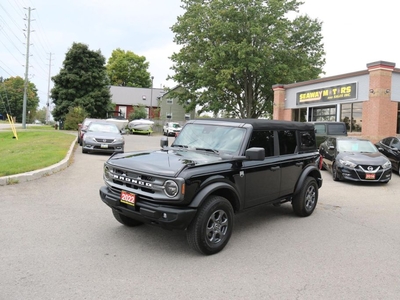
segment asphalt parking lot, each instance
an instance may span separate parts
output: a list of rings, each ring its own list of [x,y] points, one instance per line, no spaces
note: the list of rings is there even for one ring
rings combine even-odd
[[[224,250],[214,256],[203,256],[188,248],[184,231],[168,231],[146,225],[134,228],[123,227],[113,217],[111,211],[99,198],[98,190],[102,183],[102,168],[107,155],[81,153],[81,148],[77,145],[73,152],[72,164],[65,170],[36,180],[0,187],[0,263],[0,299],[400,299],[400,207],[399,203],[400,177],[394,173],[389,184],[365,184],[346,182],[334,182],[327,171],[323,171],[324,181],[316,211],[309,218],[300,218],[294,215],[290,203],[279,207],[265,206],[236,216],[232,238]],[[160,136],[126,135],[126,150],[159,149]]]

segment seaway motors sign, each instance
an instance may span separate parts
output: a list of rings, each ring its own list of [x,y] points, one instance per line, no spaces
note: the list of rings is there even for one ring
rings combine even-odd
[[[339,85],[317,89],[299,92],[296,95],[296,104],[304,104],[312,102],[312,103],[319,102],[323,102],[335,100],[341,100],[356,99],[357,95],[357,83],[351,83],[349,84]]]

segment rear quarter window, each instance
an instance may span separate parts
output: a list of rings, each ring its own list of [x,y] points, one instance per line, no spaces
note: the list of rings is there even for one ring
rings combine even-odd
[[[328,134],[331,135],[342,135],[346,134],[346,129],[345,125],[340,123],[341,124],[328,124]]]
[[[299,131],[300,150],[314,150],[317,148],[316,143],[315,133],[312,131]]]

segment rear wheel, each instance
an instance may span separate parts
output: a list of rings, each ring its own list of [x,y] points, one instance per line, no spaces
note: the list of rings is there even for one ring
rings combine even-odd
[[[292,202],[292,206],[294,211],[297,215],[302,217],[306,217],[312,214],[317,204],[318,198],[318,186],[315,178],[311,177],[307,177],[299,193],[293,198]]]
[[[195,250],[203,254],[209,255],[217,253],[221,251],[225,247],[229,240],[233,229],[233,222],[234,214],[232,206],[228,200],[219,196],[210,196],[200,208],[195,218],[188,228],[187,231],[187,239],[190,246]]]
[[[137,226],[143,224],[142,222],[135,220],[124,215],[123,215],[117,211],[116,210],[112,210],[112,212],[116,220],[120,222],[122,224],[129,227]]]

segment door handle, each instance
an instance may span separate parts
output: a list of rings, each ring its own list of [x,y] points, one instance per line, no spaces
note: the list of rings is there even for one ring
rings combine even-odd
[[[280,169],[280,167],[278,166],[274,167],[271,167],[271,171],[276,171]]]
[[[299,162],[295,164],[297,165],[296,166],[300,167],[303,166],[304,163],[303,162]]]

